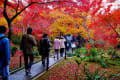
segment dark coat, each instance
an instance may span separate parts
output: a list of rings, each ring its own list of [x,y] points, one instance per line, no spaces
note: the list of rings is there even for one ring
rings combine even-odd
[[[37,43],[34,37],[35,36],[33,36],[30,34],[25,34],[23,37],[21,42],[22,48],[24,54],[33,54],[33,46],[37,45]]]
[[[51,46],[50,42],[48,38],[41,38],[40,41],[39,50],[38,48],[40,55],[43,55],[48,56],[49,55],[50,47]]]

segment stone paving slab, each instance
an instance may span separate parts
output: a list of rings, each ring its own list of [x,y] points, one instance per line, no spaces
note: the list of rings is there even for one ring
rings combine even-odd
[[[31,78],[35,77],[35,76],[44,71],[45,71],[45,70],[42,65],[42,62],[41,61],[39,62],[35,64],[34,63],[31,69],[32,75],[30,76],[26,76],[25,73],[25,69],[19,70],[21,71],[15,72],[15,73],[10,75],[10,80],[31,80]],[[62,59],[61,57],[59,60],[57,60],[55,59],[50,57],[49,60],[49,67],[53,65],[58,62],[58,61]]]

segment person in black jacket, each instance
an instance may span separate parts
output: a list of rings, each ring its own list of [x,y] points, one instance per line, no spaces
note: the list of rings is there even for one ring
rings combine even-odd
[[[82,41],[82,37],[81,37],[80,33],[78,33],[77,40],[78,43],[77,48],[80,48],[81,46]]]
[[[42,57],[42,61],[43,67],[45,67],[45,63],[47,59],[47,66],[46,70],[48,71],[49,67],[49,57],[50,45],[51,47],[50,42],[48,38],[48,34],[46,32],[40,40],[39,51],[39,53]]]

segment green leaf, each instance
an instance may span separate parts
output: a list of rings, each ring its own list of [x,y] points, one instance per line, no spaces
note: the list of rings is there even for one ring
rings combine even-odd
[[[95,76],[95,79],[100,79],[102,77],[100,76]]]
[[[74,61],[78,64],[78,67],[81,63],[77,60]]]

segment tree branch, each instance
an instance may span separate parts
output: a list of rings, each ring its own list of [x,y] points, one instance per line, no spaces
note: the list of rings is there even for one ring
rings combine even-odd
[[[8,0],[5,0],[4,3],[4,9],[3,14],[5,18],[7,21],[8,23],[10,21],[6,11],[7,3]]]
[[[10,20],[12,21],[21,13],[27,8],[33,4],[39,4],[39,5],[43,4],[47,4],[59,2],[64,2],[62,1],[51,1],[49,2],[42,3],[38,2],[32,2],[23,8],[20,12],[16,13],[17,14],[13,16]],[[74,2],[67,1],[63,1],[66,2],[72,3]]]
[[[120,37],[119,33],[118,33],[112,25],[113,24],[109,23],[106,19],[106,21],[108,24],[118,36],[119,37]]]
[[[28,22],[28,21],[32,19],[35,15],[36,13],[36,8],[35,11],[32,16],[32,17],[29,18],[26,22],[26,27]]]
[[[92,45],[92,47],[95,47],[93,39],[91,38],[90,31],[87,27],[86,23],[87,17],[88,15],[84,16],[83,17],[83,21],[84,19],[83,23],[83,27],[88,31],[88,36]]]
[[[17,9],[15,7],[9,4],[8,3],[7,1],[7,5],[14,9]],[[4,3],[4,1],[2,0],[0,0],[0,2]]]
[[[16,14],[17,14],[19,6],[19,0],[18,1],[17,5]]]

